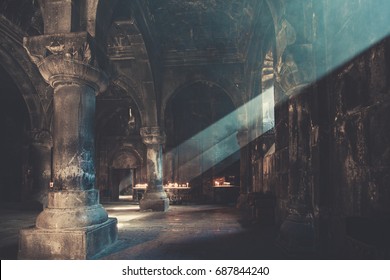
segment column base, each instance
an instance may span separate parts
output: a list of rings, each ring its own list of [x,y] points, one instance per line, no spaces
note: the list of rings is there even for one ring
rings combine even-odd
[[[35,259],[47,260],[52,259],[91,259],[116,241],[118,232],[117,227],[117,219],[113,218],[109,218],[106,222],[99,224],[83,228],[69,229],[56,230],[35,228],[21,229],[20,234],[18,258],[30,260]]]
[[[158,192],[153,192],[145,193],[145,197],[141,199],[139,205],[141,210],[149,210],[163,212],[167,211],[169,207],[169,198],[166,197],[165,191],[162,191],[162,193]]]
[[[277,241],[277,245],[288,255],[292,257],[301,257],[306,258],[306,257],[315,255],[316,251],[315,238],[315,232],[314,223],[312,218],[297,214],[290,214],[282,224],[280,230],[279,236]]]

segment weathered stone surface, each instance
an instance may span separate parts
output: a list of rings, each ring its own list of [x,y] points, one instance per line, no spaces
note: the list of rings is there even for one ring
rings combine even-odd
[[[168,210],[169,208],[169,200],[166,195],[164,190],[160,192],[153,192],[147,191],[144,196],[141,200],[139,205],[141,210],[148,210],[164,212]]]
[[[143,141],[146,145],[161,145],[165,143],[165,134],[163,130],[159,127],[144,127],[140,129],[140,133]]]
[[[169,200],[163,188],[162,175],[163,162],[162,153],[162,145],[165,140],[165,135],[162,130],[158,127],[145,127],[140,130],[143,142],[146,146],[147,150],[147,179],[148,185],[144,196],[140,202],[140,206],[141,210],[166,211],[169,206]]]
[[[50,144],[44,142],[38,132],[36,139],[29,139],[27,130],[38,131],[47,128],[53,135],[53,188],[49,194],[48,209],[40,216],[38,225],[55,229],[57,216],[63,228],[99,223],[106,218],[94,190],[96,181],[101,192],[112,192],[109,196],[119,199],[119,189],[114,174],[119,168],[133,173],[134,183],[148,184],[148,189],[140,205],[141,209],[165,211],[167,204],[162,184],[197,175],[190,184],[196,185],[196,195],[204,201],[212,192],[212,178],[219,175],[222,165],[205,170],[201,159],[192,152],[200,149],[193,136],[260,94],[269,87],[274,86],[275,134],[270,144],[263,148],[265,137],[260,130],[261,117],[246,127],[254,140],[239,131],[240,151],[230,158],[241,162],[221,175],[240,175],[241,196],[238,204],[246,209],[251,196],[271,192],[275,197],[275,222],[281,226],[280,240],[289,252],[311,250],[316,243],[324,256],[340,256],[342,251],[350,251],[352,256],[383,256],[389,244],[386,238],[390,224],[390,154],[389,101],[390,45],[387,31],[389,25],[386,1],[356,0],[335,1],[233,0],[99,1],[5,0],[0,3],[0,19],[1,127],[5,152],[1,160],[0,183],[1,198],[12,198],[12,205],[36,195],[48,184]],[[254,114],[262,116],[260,102],[237,118],[244,123]],[[96,116],[94,108],[95,96],[102,92]],[[189,139],[191,144],[176,152],[174,148]],[[267,151],[274,141],[276,147],[266,157],[263,150]],[[96,176],[94,166],[95,148],[98,165]],[[99,49],[108,54],[110,65],[105,64],[105,55]],[[163,162],[163,152],[167,154],[168,165]],[[51,90],[44,81],[54,87],[54,98]],[[366,232],[370,224],[377,230]],[[104,92],[109,84],[107,75],[111,80],[108,92]],[[131,121],[128,112],[131,107],[133,113]],[[27,59],[29,54],[37,68]],[[195,163],[186,164],[193,157]],[[95,138],[94,127],[99,132]]]
[[[55,88],[57,84],[66,83],[70,80],[78,81],[77,80],[92,87],[97,93],[102,92],[107,88],[107,78],[104,72],[100,71],[97,67],[97,60],[98,52],[93,39],[87,32],[80,32],[76,33],[67,33],[48,35],[44,35],[32,37],[25,37],[23,44],[33,62],[37,65],[39,70],[45,81]]]
[[[40,202],[44,209],[47,204],[47,194],[51,178],[51,158],[52,138],[50,132],[46,130],[35,130],[31,132],[32,144],[31,143],[32,156],[32,161],[34,165],[33,172],[33,199]]]
[[[72,9],[73,3],[70,1],[57,1],[43,0],[39,2],[44,13],[44,18],[43,16],[44,24],[44,33],[49,34],[62,32],[66,33],[67,32],[71,32],[72,26]]]
[[[103,207],[99,204],[95,204],[90,206],[78,207],[72,209],[64,208],[47,208],[37,217],[36,224],[36,228],[49,229],[72,229],[90,226],[100,224],[107,221],[108,217],[107,213]]]
[[[241,209],[248,209],[248,195],[250,188],[250,183],[251,169],[248,165],[250,156],[249,155],[249,149],[248,145],[250,136],[249,135],[249,129],[243,129],[238,131],[236,136],[238,143],[240,147],[240,195],[237,202],[237,207]]]
[[[48,207],[37,217],[35,229],[21,231],[20,258],[28,258],[34,256],[39,259],[55,259],[59,258],[82,259],[89,258],[116,240],[116,219],[108,219],[107,211],[99,204],[98,192],[94,190],[95,184],[95,148],[94,144],[95,102],[97,92],[105,90],[107,83],[106,75],[94,66],[95,52],[92,46],[93,41],[87,32],[79,33],[59,34],[25,38],[24,45],[45,80],[54,88],[53,109],[53,182],[49,196]],[[71,242],[75,242],[71,247],[67,244]]]
[[[82,228],[54,230],[56,229],[38,229],[34,228],[21,230],[20,234],[18,259],[29,259],[31,260],[38,259],[44,260],[47,259],[90,259],[108,247],[114,244],[117,239],[117,219],[110,218],[103,223]]]

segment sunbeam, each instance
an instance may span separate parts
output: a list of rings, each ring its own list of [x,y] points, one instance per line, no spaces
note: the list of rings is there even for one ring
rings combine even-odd
[[[316,28],[313,35],[318,43],[311,46],[311,57],[307,56],[307,52],[296,51],[292,54],[293,62],[298,64],[298,71],[301,66],[299,62],[312,60],[318,64],[315,72],[309,72],[302,84],[310,85],[351,60],[390,34],[390,18],[387,13],[390,9],[390,2],[383,0],[375,1],[374,5],[366,1],[358,1],[350,0],[348,4],[355,4],[356,9],[353,13],[349,13],[347,18],[343,18],[339,1],[327,1],[321,16],[335,19],[326,23],[326,29]],[[189,180],[196,177],[224,160],[238,151],[241,147],[246,145],[273,127],[274,123],[274,114],[273,110],[267,112],[267,108],[274,105],[274,87],[270,87],[245,104],[189,139],[170,151],[174,153],[179,150],[183,151],[191,148],[195,140],[199,140],[203,146],[201,150],[189,160],[178,167],[178,173],[191,174]],[[240,139],[240,145],[237,139],[237,133],[244,130],[248,130],[247,137]],[[317,24],[319,15],[313,12],[313,23]],[[327,53],[328,60],[320,60]],[[201,168],[192,168],[198,164]],[[294,94],[301,94],[298,89]],[[283,98],[288,99],[287,94]]]

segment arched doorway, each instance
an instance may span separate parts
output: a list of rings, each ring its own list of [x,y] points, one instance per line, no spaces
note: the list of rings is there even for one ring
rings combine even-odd
[[[111,85],[108,91],[97,98],[97,125],[96,129],[97,133],[97,182],[101,195],[102,200],[119,200],[121,194],[131,194],[131,190],[134,186],[136,180],[142,180],[142,153],[143,145],[139,134],[139,130],[141,125],[141,117],[137,106],[131,97],[124,91],[121,88]]]
[[[28,142],[29,120],[29,114],[24,100],[19,90],[6,70],[0,66],[0,127],[2,135],[0,139],[0,198],[1,204],[6,205],[14,204],[28,199],[33,192],[33,186],[32,177],[33,173],[32,166],[29,162],[29,146]]]
[[[232,185],[238,185],[239,179],[239,150],[235,131],[228,136],[224,133],[233,122],[237,122],[234,105],[225,91],[218,85],[204,81],[200,81],[179,90],[168,102],[165,113],[165,123],[167,138],[164,159],[164,183],[174,182],[180,185],[187,184],[191,187],[191,199],[205,201],[214,200],[215,182],[217,178],[224,182],[231,181]],[[230,154],[231,146],[236,146]],[[236,200],[236,197],[230,199]]]
[[[110,166],[110,187],[112,195],[111,196],[112,200],[118,200],[122,199],[129,200],[137,200],[137,198],[132,197],[133,193],[133,188],[135,187],[137,180],[137,174],[141,165],[141,160],[138,154],[134,151],[127,149],[117,152],[114,156],[112,162]]]

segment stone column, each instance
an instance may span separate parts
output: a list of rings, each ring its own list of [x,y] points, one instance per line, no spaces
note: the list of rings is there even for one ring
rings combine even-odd
[[[144,195],[144,196],[140,202],[140,210],[167,211],[169,207],[169,200],[163,188],[163,184],[162,179],[163,178],[162,167],[163,162],[162,157],[162,145],[165,141],[165,135],[163,131],[158,127],[143,127],[140,131],[141,136],[145,145],[147,149],[147,180],[148,186]]]
[[[98,192],[95,188],[94,133],[95,102],[96,94],[105,89],[107,84],[107,77],[94,64],[95,59],[92,39],[87,32],[47,35],[25,38],[24,45],[33,61],[37,64],[39,70],[43,77],[54,89],[53,103],[54,107],[53,152],[53,188],[48,194],[48,206],[38,215],[35,228],[20,230],[19,258],[26,259],[86,259],[91,258],[113,243],[117,237],[116,219],[109,218],[105,210],[99,202]]]
[[[47,205],[47,195],[49,188],[51,177],[51,158],[52,138],[50,132],[46,130],[41,130],[37,131],[32,131],[31,135],[32,139],[31,147],[32,151],[33,175],[33,199],[41,204],[44,209]]]
[[[280,85],[284,90],[288,105],[288,151],[289,159],[288,182],[288,214],[281,226],[279,240],[280,245],[291,255],[311,255],[315,253],[315,233],[313,213],[313,207],[311,201],[312,184],[311,175],[310,133],[311,135],[310,94],[308,84],[312,79],[313,67],[311,57],[312,52],[310,43],[291,46],[285,58],[281,73]],[[297,63],[295,57],[308,57],[304,62]]]
[[[249,129],[242,129],[237,132],[237,140],[240,147],[240,195],[237,204],[237,208],[244,209],[248,208],[248,194],[250,190],[250,169],[251,171],[250,162],[251,162],[249,148],[248,149],[249,141]]]

